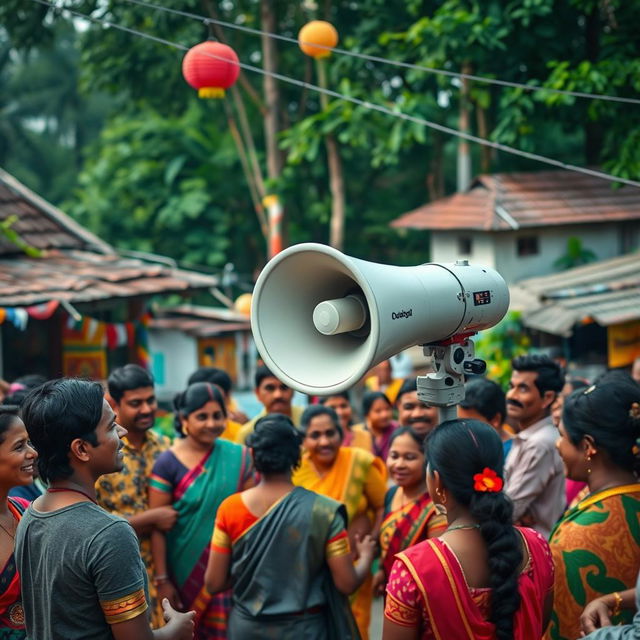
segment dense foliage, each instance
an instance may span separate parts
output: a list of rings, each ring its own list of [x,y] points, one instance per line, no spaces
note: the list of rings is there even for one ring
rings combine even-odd
[[[99,24],[75,20],[26,0],[4,0],[0,5],[0,24],[4,25],[0,65],[0,164],[117,246],[161,253],[189,263],[219,268],[229,261],[248,274],[265,261],[265,242],[247,180],[265,184],[264,192],[277,193],[285,204],[287,242],[327,241],[331,207],[325,140],[329,134],[337,141],[345,187],[345,252],[369,259],[405,265],[427,260],[427,233],[398,233],[387,226],[395,216],[455,190],[457,139],[332,97],[323,109],[317,93],[277,81],[275,101],[267,108],[263,92],[264,76],[244,71],[236,96],[229,92],[226,106],[220,101],[199,101],[180,76],[181,51]],[[551,87],[634,97],[640,96],[640,0],[375,0],[290,3],[284,0],[154,0],[157,4],[293,37],[309,18],[327,18],[338,28],[343,48],[429,67]],[[494,86],[335,54],[326,64],[330,89],[457,129],[464,120],[472,133],[576,164],[600,165],[622,177],[640,178],[640,121],[637,107]],[[202,22],[124,1],[68,0],[58,4],[189,47],[208,36]],[[244,62],[317,84],[315,65],[292,43],[271,41],[274,63],[257,35],[221,28],[214,33],[232,45]],[[472,172],[545,169],[542,165],[472,146]],[[232,132],[239,122],[246,146],[249,130],[257,166],[245,173]],[[266,125],[275,123],[277,149]],[[248,128],[242,131],[242,111],[246,111]]]

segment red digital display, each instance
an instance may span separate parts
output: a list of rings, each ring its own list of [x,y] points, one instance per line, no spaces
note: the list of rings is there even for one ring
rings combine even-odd
[[[474,302],[474,306],[486,305],[491,303],[491,295],[489,290],[485,290],[487,291],[482,291],[474,292],[473,295]]]

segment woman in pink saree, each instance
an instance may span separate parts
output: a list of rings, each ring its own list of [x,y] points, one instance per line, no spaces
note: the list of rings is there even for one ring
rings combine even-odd
[[[553,565],[547,543],[536,531],[511,525],[512,505],[502,490],[503,450],[500,438],[490,426],[476,420],[454,420],[443,423],[432,432],[427,441],[427,485],[438,510],[446,515],[449,528],[438,538],[426,540],[398,554],[388,581],[383,640],[539,640],[546,629],[553,599]]]

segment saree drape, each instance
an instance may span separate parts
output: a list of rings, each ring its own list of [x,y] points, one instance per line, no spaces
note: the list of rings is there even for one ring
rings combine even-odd
[[[418,544],[397,555],[397,560],[402,564],[417,586],[420,594],[420,605],[424,607],[423,618],[427,620],[427,628],[423,630],[422,638],[434,638],[438,640],[495,640],[495,626],[486,619],[486,614],[478,607],[468,587],[458,560],[447,545],[441,539],[431,539]],[[520,575],[518,586],[521,598],[521,605],[514,617],[514,640],[538,640],[543,634],[543,610],[545,598],[552,581],[552,571],[547,544],[534,530],[519,528],[527,547],[530,560],[528,568]]]
[[[372,523],[374,511],[383,506],[386,489],[386,471],[383,461],[368,452],[354,447],[340,447],[335,461],[331,469],[323,475],[318,474],[307,453],[303,455],[300,467],[294,472],[292,480],[295,484],[342,502],[346,508],[350,526],[356,517],[368,517]],[[370,575],[359,589],[351,596],[352,610],[357,621],[362,639],[367,640],[372,600],[372,576]]]
[[[550,547],[556,568],[554,592],[554,605],[550,626],[545,638],[549,640],[573,640],[580,635],[579,617],[587,603],[599,596],[634,587],[640,566],[640,484],[631,484],[605,490],[586,497],[566,513],[550,534]],[[613,622],[627,624],[632,621],[633,611],[622,611]]]
[[[22,605],[20,587],[20,580],[14,555],[12,552],[0,572],[0,639],[13,640],[21,640],[26,638],[24,611]],[[15,519],[19,521],[28,505],[27,501],[21,498],[9,497],[7,503],[9,510]]]
[[[349,607],[348,599],[336,590],[326,562],[326,547],[331,526],[337,515],[346,522],[346,514],[343,506],[336,501],[297,486],[253,524],[232,544],[231,575],[233,587],[233,606],[229,620],[228,632],[230,640],[260,639],[295,640],[356,640],[360,637]]]
[[[381,563],[387,577],[389,576],[397,553],[426,539],[436,537],[443,533],[447,526],[446,518],[436,512],[433,502],[427,491],[422,496],[399,509],[388,511],[385,515],[380,531]],[[388,503],[393,499],[392,495],[387,498]],[[389,491],[394,493],[394,488]]]
[[[250,452],[242,446],[217,438],[215,445],[193,469],[189,470],[176,487],[169,488],[166,481],[155,475],[151,477],[151,487],[163,491],[172,490],[174,500],[173,505],[178,513],[177,523],[166,535],[167,563],[185,608],[196,610],[196,628],[195,637],[199,640],[214,638],[225,638],[227,618],[231,603],[229,591],[211,596],[204,587],[204,576],[210,551],[210,543],[217,510],[221,502],[228,496],[241,490],[251,467]]]

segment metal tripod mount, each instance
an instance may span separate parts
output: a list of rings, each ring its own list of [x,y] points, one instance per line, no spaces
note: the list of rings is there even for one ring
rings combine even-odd
[[[426,376],[417,376],[417,393],[420,400],[430,405],[440,407],[440,422],[457,418],[456,405],[465,398],[465,373],[483,374],[486,368],[486,364],[483,360],[475,359],[474,343],[470,338],[471,334],[456,335],[444,341],[423,345],[423,351],[428,360]]]

